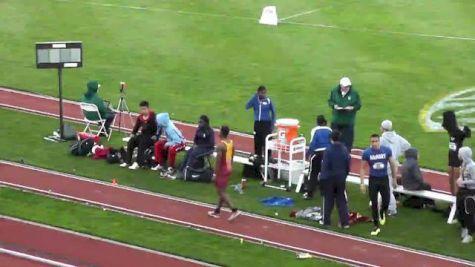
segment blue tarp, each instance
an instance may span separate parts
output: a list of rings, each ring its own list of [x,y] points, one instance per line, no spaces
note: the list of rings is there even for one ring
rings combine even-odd
[[[271,197],[260,200],[262,201],[260,202],[266,206],[275,206],[288,207],[292,207],[294,204],[294,202],[292,198],[280,197]]]

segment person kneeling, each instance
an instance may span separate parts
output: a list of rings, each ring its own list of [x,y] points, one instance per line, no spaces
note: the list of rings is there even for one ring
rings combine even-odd
[[[182,134],[178,128],[174,124],[170,119],[169,113],[161,113],[156,115],[156,120],[159,131],[162,131],[165,136],[165,139],[160,140],[155,143],[154,148],[154,152],[155,160],[157,164],[152,170],[163,170],[164,160],[165,162],[165,157],[168,165],[167,172],[162,172],[162,176],[172,175],[175,171],[175,166],[176,154],[181,151],[185,149],[185,140]]]
[[[418,150],[414,148],[410,148],[405,151],[405,156],[406,160],[402,166],[401,173],[401,177],[403,188],[407,190],[419,191],[420,190],[431,190],[431,186],[427,183],[424,182],[422,174],[420,168],[418,164]],[[431,208],[435,207],[435,202],[431,199],[425,199],[415,196],[411,196],[403,202],[403,206],[414,208],[421,208],[424,206],[431,207]]]
[[[323,202],[323,225],[330,225],[331,214],[335,201],[338,209],[340,220],[340,225],[344,228],[349,228],[349,214],[346,196],[346,179],[350,170],[350,163],[351,159],[348,151],[345,145],[340,142],[341,133],[335,129],[331,135],[331,140],[332,144],[327,148],[323,156],[322,167],[320,178],[320,183],[324,199]]]
[[[150,110],[148,101],[143,101],[139,103],[140,109],[140,115],[138,116],[129,141],[128,140],[125,162],[120,165],[122,167],[126,167],[130,165],[129,169],[133,169],[134,170],[140,167],[145,167],[146,163],[145,154],[146,149],[150,148],[154,143],[156,139],[157,125],[155,118],[155,114]],[[134,150],[137,146],[138,149],[136,161],[132,163],[132,158]]]

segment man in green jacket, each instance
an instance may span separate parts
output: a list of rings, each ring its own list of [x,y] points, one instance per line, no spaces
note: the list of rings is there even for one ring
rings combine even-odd
[[[110,126],[114,119],[115,114],[107,105],[103,100],[97,93],[100,86],[99,82],[95,80],[87,82],[87,90],[84,94],[80,99],[80,102],[92,104],[96,105],[102,118],[106,120],[105,125],[106,130],[109,134],[110,130]],[[99,120],[97,113],[91,112],[85,112],[84,114],[87,119],[92,120]]]
[[[352,148],[354,136],[354,124],[357,111],[361,109],[361,101],[358,93],[352,86],[350,79],[347,77],[342,77],[339,85],[331,91],[328,103],[332,111],[332,121],[331,125],[332,129],[336,129],[342,133],[341,142],[343,142],[350,152]]]

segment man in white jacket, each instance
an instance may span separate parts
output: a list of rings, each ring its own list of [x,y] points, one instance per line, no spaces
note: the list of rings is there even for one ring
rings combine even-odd
[[[392,122],[389,120],[384,120],[381,124],[381,128],[382,134],[380,139],[381,145],[388,147],[392,150],[392,154],[399,167],[399,159],[405,152],[407,150],[412,146],[407,140],[396,133],[392,128]],[[397,205],[396,200],[394,196],[393,189],[391,181],[392,177],[391,169],[388,167],[388,176],[390,183],[390,201],[388,209],[388,215],[393,216],[397,214]]]

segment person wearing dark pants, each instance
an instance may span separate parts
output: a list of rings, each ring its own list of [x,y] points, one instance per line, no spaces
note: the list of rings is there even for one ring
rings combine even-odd
[[[469,147],[465,146],[459,149],[458,154],[459,159],[462,161],[461,168],[461,176],[457,179],[456,183],[459,188],[456,197],[456,203],[458,214],[458,219],[462,228],[461,237],[464,244],[473,242],[473,234],[475,234],[475,168],[475,164],[472,158],[472,151]]]
[[[311,134],[311,141],[307,155],[310,160],[310,165],[308,179],[305,184],[306,184],[305,188],[304,199],[312,199],[315,191],[318,185],[319,175],[321,168],[322,161],[325,150],[330,144],[330,136],[332,132],[330,128],[326,126],[327,122],[323,115],[317,115],[317,126],[312,129]]]
[[[157,125],[154,112],[150,110],[148,101],[141,101],[139,107],[140,105],[140,114],[137,118],[129,141],[127,145],[127,150],[125,162],[121,164],[121,167],[126,167],[130,165],[129,169],[137,169],[144,166],[145,160],[144,156],[146,148],[152,147],[157,138],[156,137],[157,129]],[[138,148],[137,161],[132,163],[132,158],[133,152],[136,147]]]
[[[361,180],[360,188],[362,193],[366,193],[366,187],[364,183],[364,178],[366,174],[366,169],[369,168],[369,195],[371,202],[372,215],[374,224],[374,227],[370,234],[374,236],[380,234],[380,225],[384,225],[386,221],[386,217],[390,198],[390,193],[388,173],[388,165],[390,165],[392,173],[397,173],[397,165],[395,159],[393,158],[391,149],[385,146],[380,146],[380,136],[377,134],[373,134],[370,139],[371,143],[371,146],[363,152],[360,173],[360,182]],[[381,194],[382,200],[382,206],[380,210],[378,210],[378,194]],[[394,188],[397,187],[396,176],[394,176],[392,181]]]
[[[341,133],[334,131],[331,134],[331,145],[326,150],[323,156],[322,167],[320,178],[323,197],[323,225],[331,225],[331,214],[335,201],[339,213],[340,225],[344,228],[349,228],[349,213],[346,195],[346,179],[350,170],[350,163],[351,159],[349,153],[344,144],[340,142]]]
[[[253,95],[251,99],[247,102],[246,107],[247,110],[252,108],[254,112],[254,146],[255,154],[258,158],[262,158],[265,147],[265,141],[267,136],[272,133],[274,124],[276,119],[276,113],[275,108],[273,103],[269,97],[267,97],[267,90],[265,86],[262,85],[257,88],[257,93]]]
[[[328,101],[329,106],[332,110],[332,121],[331,125],[332,129],[340,131],[342,133],[341,140],[346,146],[350,153],[353,146],[354,134],[354,125],[357,111],[361,109],[361,102],[359,94],[352,85],[351,80],[347,77],[343,77],[340,81],[339,85],[331,91]]]
[[[212,153],[214,150],[215,141],[214,130],[211,128],[209,118],[205,115],[201,115],[199,120],[198,127],[195,134],[193,146],[187,152],[184,159],[182,164],[179,169],[182,175],[187,166],[194,168],[201,168],[203,167],[200,160],[204,155]]]

